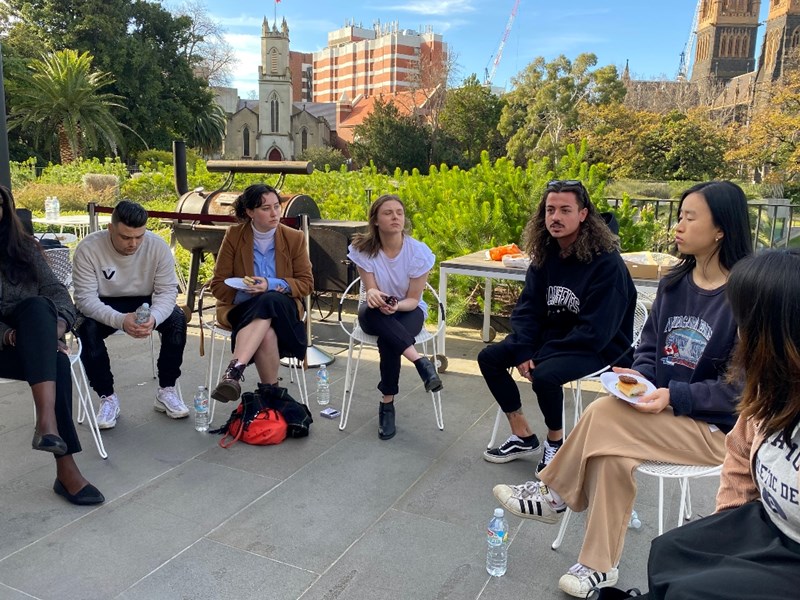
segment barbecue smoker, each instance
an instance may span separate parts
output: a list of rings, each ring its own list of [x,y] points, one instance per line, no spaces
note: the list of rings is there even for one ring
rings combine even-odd
[[[211,160],[206,164],[209,172],[227,172],[228,176],[220,189],[210,192],[200,188],[189,191],[187,176],[185,142],[175,141],[173,145],[175,185],[179,198],[176,211],[178,215],[173,224],[175,239],[192,254],[186,293],[186,305],[194,311],[199,268],[204,253],[217,254],[227,229],[236,219],[233,215],[233,203],[241,192],[229,191],[236,173],[259,173],[280,175],[275,187],[279,189],[287,174],[308,175],[314,170],[311,162],[237,161]],[[304,213],[311,219],[320,219],[319,207],[313,199],[305,195],[281,196],[282,217],[297,217]]]

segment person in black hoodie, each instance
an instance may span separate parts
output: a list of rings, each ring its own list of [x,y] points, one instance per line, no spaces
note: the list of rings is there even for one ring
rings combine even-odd
[[[560,590],[583,599],[592,588],[613,586],[618,580],[618,567],[636,494],[635,468],[645,460],[694,465],[720,465],[724,461],[726,436],[736,421],[735,411],[740,389],[727,378],[727,368],[737,343],[737,326],[725,293],[729,272],[739,260],[753,253],[746,199],[742,189],[728,181],[701,183],[683,193],[679,206],[679,221],[675,228],[675,242],[683,260],[662,280],[630,369],[614,367],[615,373],[638,375],[652,383],[654,389],[630,403],[609,395],[596,400],[589,406],[551,464],[539,474],[539,480],[513,486],[497,485],[492,492],[507,510],[521,517],[557,523],[568,506],[573,511],[587,511],[586,530],[578,561],[559,581]]]
[[[516,367],[520,375],[531,382],[548,430],[537,473],[551,461],[563,442],[563,385],[611,364],[629,366],[632,359],[632,343],[636,290],[620,255],[618,238],[592,203],[587,190],[578,180],[548,182],[537,211],[526,226],[525,244],[532,261],[526,276],[525,287],[511,316],[512,333],[501,342],[485,348],[478,356],[479,367],[492,394],[508,418],[512,434],[504,444],[484,451],[485,461],[504,463],[538,451],[540,444],[522,412],[520,394],[508,368]]]

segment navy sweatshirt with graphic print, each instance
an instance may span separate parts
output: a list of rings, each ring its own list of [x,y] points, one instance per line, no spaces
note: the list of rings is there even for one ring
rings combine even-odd
[[[636,291],[629,273],[617,251],[594,255],[590,263],[582,262],[573,256],[561,258],[555,245],[541,268],[529,267],[523,291],[511,316],[512,332],[506,340],[513,344],[516,365],[530,359],[535,362],[558,356],[568,356],[578,353],[596,352],[605,363],[626,366],[632,361],[631,345],[636,298]]]
[[[725,286],[712,290],[703,290],[695,285],[690,274],[686,274],[673,287],[667,288],[667,279],[660,282],[656,299],[642,333],[641,341],[636,349],[633,367],[659,388],[669,388],[670,403],[676,416],[683,415],[718,426],[725,433],[731,430],[736,420],[734,411],[740,392],[738,387],[725,382],[726,371],[737,339],[737,327],[725,295]]]

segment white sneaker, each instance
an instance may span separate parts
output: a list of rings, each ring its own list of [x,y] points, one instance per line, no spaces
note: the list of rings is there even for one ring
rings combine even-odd
[[[159,412],[166,413],[170,418],[177,419],[188,417],[189,410],[178,395],[175,386],[171,386],[158,389],[154,404],[154,409]]]
[[[618,568],[614,567],[608,572],[599,572],[578,563],[570,568],[567,573],[560,578],[559,583],[559,588],[566,593],[572,596],[580,598],[586,598],[588,593],[594,588],[602,588],[612,586],[618,582]]]
[[[97,414],[97,423],[99,429],[110,429],[115,427],[117,418],[118,418],[120,413],[119,400],[116,394],[112,394],[108,396],[101,396],[100,399],[101,402],[99,410]]]
[[[533,519],[552,524],[560,521],[563,513],[566,509],[566,504],[555,502],[546,484],[536,481],[529,481],[521,485],[496,485],[493,489],[493,493],[505,509],[519,517]]]

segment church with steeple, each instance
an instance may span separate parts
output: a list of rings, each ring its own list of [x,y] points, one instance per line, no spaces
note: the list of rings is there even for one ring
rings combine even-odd
[[[310,147],[335,145],[336,107],[335,103],[316,103],[301,100],[306,82],[293,82],[293,70],[295,78],[306,70],[299,68],[292,69],[292,63],[300,63],[305,55],[290,51],[289,28],[284,18],[279,28],[277,20],[271,25],[265,17],[262,24],[260,62],[258,69],[258,99],[241,99],[236,88],[214,87],[216,100],[226,114],[227,124],[221,157],[229,159],[293,160],[305,150]]]

